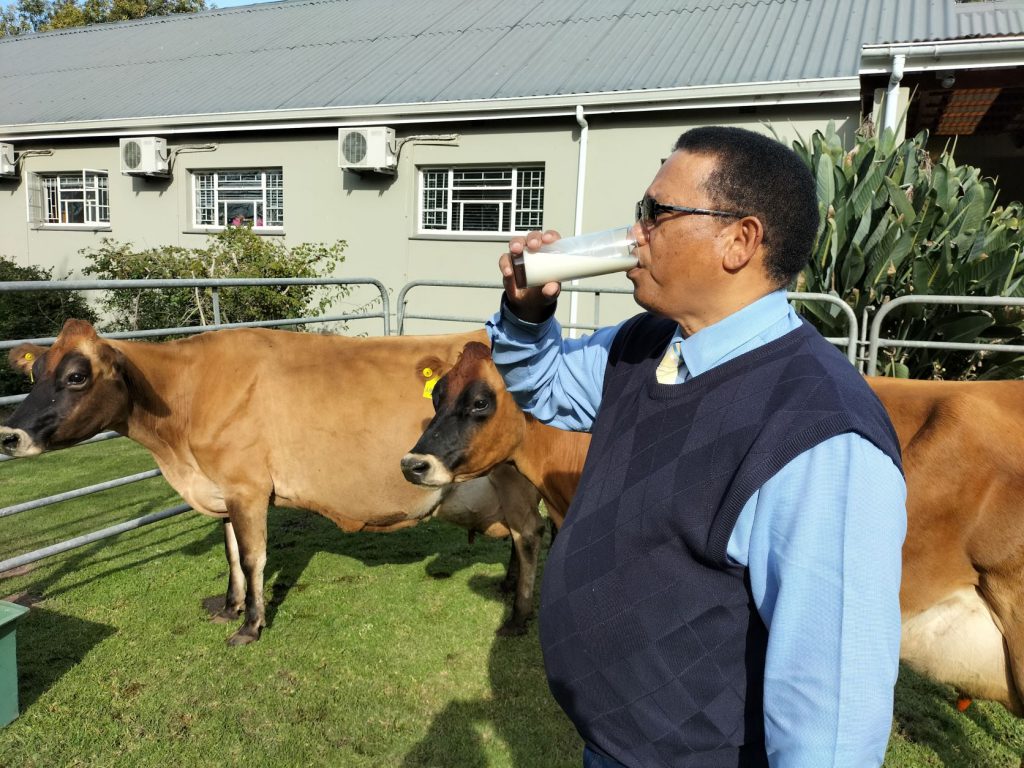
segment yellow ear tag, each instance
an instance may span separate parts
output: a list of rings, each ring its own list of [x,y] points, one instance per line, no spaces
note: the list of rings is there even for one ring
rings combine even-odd
[[[24,354],[23,360],[30,363],[36,358],[33,353],[28,352]],[[34,384],[34,377],[31,365],[29,368],[29,375],[30,383]]]
[[[422,370],[422,374],[427,380],[424,385],[423,396],[425,398],[431,398],[433,389],[440,377],[435,375],[431,368],[427,367]]]

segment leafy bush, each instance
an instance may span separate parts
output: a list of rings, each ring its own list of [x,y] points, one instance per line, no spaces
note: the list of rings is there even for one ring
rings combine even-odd
[[[997,185],[974,167],[956,164],[950,146],[933,159],[926,149],[927,131],[897,144],[890,129],[880,136],[858,135],[852,148],[846,150],[831,123],[825,132],[814,132],[809,142],[795,141],[793,147],[815,174],[821,218],[818,240],[810,264],[799,277],[795,290],[830,293],[847,301],[861,320],[865,308],[874,309],[895,298],[913,293],[1024,297],[1024,267],[1022,263],[1022,203],[1012,202],[997,207]],[[883,323],[882,336],[888,338],[957,342],[990,341],[1024,345],[1024,313],[1014,308],[915,305],[892,312]],[[1024,357],[1009,353],[970,353],[923,349],[882,350],[878,369],[889,375],[919,378],[1006,378],[1024,375]],[[838,309],[807,301],[800,309],[825,335],[844,336],[846,325]]]
[[[54,336],[58,334],[65,320],[72,317],[94,321],[95,315],[82,294],[70,291],[47,291],[15,292],[5,291],[0,293],[0,339],[11,340]],[[52,270],[31,266],[21,266],[11,259],[0,255],[0,282],[53,280]],[[0,395],[11,395],[27,392],[30,386],[28,380],[7,365],[7,356],[4,352],[0,357],[4,361],[0,368]]]
[[[258,236],[248,228],[229,228],[211,236],[207,248],[195,249],[167,246],[136,251],[131,244],[104,239],[98,248],[81,250],[90,263],[83,272],[102,279],[247,278],[316,278],[330,276],[343,258],[344,240],[330,245],[304,243],[290,249],[275,240]],[[212,297],[210,289],[188,288],[148,289],[107,291],[101,303],[106,317],[104,330],[137,330],[211,324],[215,322]],[[220,319],[224,323],[319,316],[335,301],[347,294],[347,287],[291,286],[222,287],[219,292]]]

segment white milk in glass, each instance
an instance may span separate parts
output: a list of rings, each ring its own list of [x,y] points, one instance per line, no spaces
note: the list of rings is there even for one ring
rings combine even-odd
[[[629,270],[638,264],[634,251],[636,245],[631,225],[613,229],[561,239],[553,243],[544,245],[537,252],[527,251],[512,257],[513,273],[517,287],[540,286],[548,282],[559,282]]]

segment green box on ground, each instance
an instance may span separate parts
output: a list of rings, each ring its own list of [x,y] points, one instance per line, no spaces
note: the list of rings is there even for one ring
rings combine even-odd
[[[18,686],[15,627],[17,620],[29,610],[23,606],[0,600],[0,727],[5,726],[18,717]]]

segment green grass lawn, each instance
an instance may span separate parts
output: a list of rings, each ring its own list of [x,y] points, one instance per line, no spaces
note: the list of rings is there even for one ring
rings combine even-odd
[[[579,740],[547,692],[535,627],[523,638],[497,638],[494,633],[508,609],[498,590],[509,545],[480,538],[471,546],[463,530],[436,521],[392,534],[345,534],[318,516],[299,511],[272,510],[267,571],[268,627],[259,643],[236,649],[224,643],[235,627],[209,623],[203,601],[222,596],[227,578],[219,523],[191,512],[39,563],[26,573],[0,580],[0,596],[32,605],[17,629],[22,717],[0,731],[0,766],[297,766],[494,767],[579,766]],[[1019,768],[1024,747],[1024,724],[988,702],[975,702],[963,715],[955,710],[956,692],[902,669],[887,767],[944,766]],[[57,506],[0,520],[0,559],[181,502],[160,478]],[[0,504],[4,506],[154,466],[146,452],[120,439],[28,460],[0,463]]]

